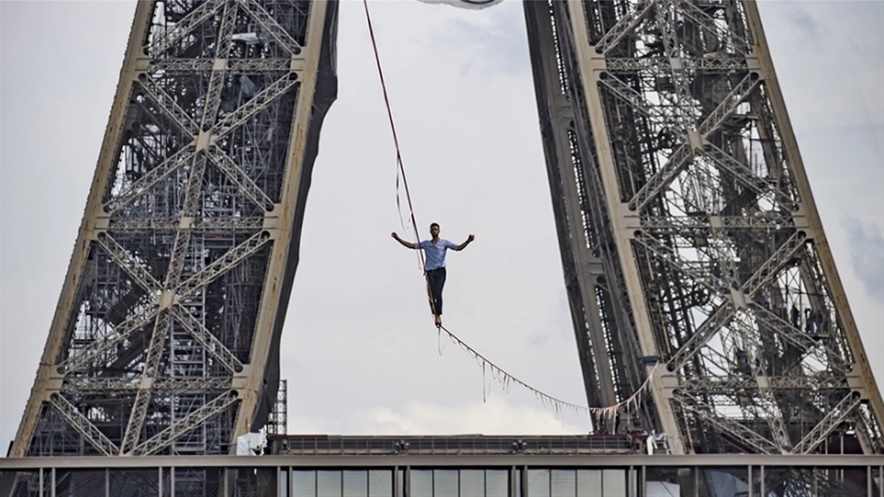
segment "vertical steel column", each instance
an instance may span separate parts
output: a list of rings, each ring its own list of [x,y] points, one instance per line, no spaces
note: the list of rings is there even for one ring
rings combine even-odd
[[[120,79],[77,241],[34,385],[12,449],[11,456],[72,455],[224,454],[234,449],[237,436],[263,427],[269,415],[267,399],[275,399],[279,377],[278,345],[298,258],[300,230],[323,118],[336,96],[335,49],[337,1],[223,0],[182,0],[174,2],[138,2]]]
[[[560,2],[525,2],[541,125],[563,261],[568,285],[586,387],[591,402],[600,385],[614,385],[615,398],[623,400],[623,385],[638,388],[649,364],[662,363],[649,383],[650,399],[632,413],[643,421],[644,429],[666,438],[670,453],[825,453],[831,435],[856,438],[864,453],[884,453],[884,408],[823,231],[767,47],[755,1],[696,2],[680,0],[571,0]],[[605,309],[581,301],[593,293],[602,278],[614,300],[614,320],[606,320]],[[600,270],[581,275],[592,260],[581,256],[586,232],[599,237]],[[580,319],[583,312],[601,314],[602,319]],[[580,157],[582,164],[567,164],[566,156]],[[585,202],[586,191],[599,205]]]

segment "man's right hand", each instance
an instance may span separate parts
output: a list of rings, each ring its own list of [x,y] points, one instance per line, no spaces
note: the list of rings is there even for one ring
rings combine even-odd
[[[415,249],[416,247],[415,245],[410,242],[408,242],[399,237],[399,235],[395,232],[394,231],[391,235],[396,241],[405,247],[411,249]]]

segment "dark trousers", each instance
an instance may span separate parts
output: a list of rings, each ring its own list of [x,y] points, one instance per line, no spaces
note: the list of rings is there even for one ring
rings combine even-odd
[[[436,315],[442,315],[442,293],[446,278],[446,269],[444,267],[427,271],[426,273],[428,285],[428,294],[430,302],[431,311]]]

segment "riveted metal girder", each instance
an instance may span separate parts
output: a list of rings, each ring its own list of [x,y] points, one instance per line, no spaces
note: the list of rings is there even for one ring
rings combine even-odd
[[[562,233],[586,233],[586,237],[560,236],[566,277],[597,268],[590,278],[573,277],[572,310],[590,403],[605,385],[613,385],[614,403],[623,401],[642,385],[652,364],[661,364],[648,381],[649,393],[636,409],[620,409],[619,431],[644,430],[665,433],[671,453],[808,453],[827,450],[828,436],[856,437],[866,453],[880,452],[884,409],[828,247],[772,65],[755,2],[735,0],[704,2],[680,0],[525,2],[531,44],[541,44],[556,55],[531,50],[548,168],[562,162],[562,137],[567,137],[572,159],[551,180],[557,225]],[[617,306],[590,309],[579,297],[598,291],[597,281],[604,281],[602,296]],[[568,110],[560,119],[551,118],[561,107]],[[548,40],[535,38],[548,31]]]
[[[335,1],[186,0],[173,2],[139,2],[114,104],[79,236],[35,384],[12,451],[12,456],[69,455],[221,454],[229,451],[238,435],[260,427],[268,417],[262,398],[275,398],[279,375],[272,358],[282,325],[279,309],[285,306],[294,273],[300,223],[322,117],[336,95],[334,52],[337,5]]]

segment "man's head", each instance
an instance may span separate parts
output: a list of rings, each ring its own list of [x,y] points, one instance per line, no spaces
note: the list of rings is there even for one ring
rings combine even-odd
[[[440,232],[440,228],[439,224],[434,222],[430,226],[430,233],[434,238],[438,236]]]

